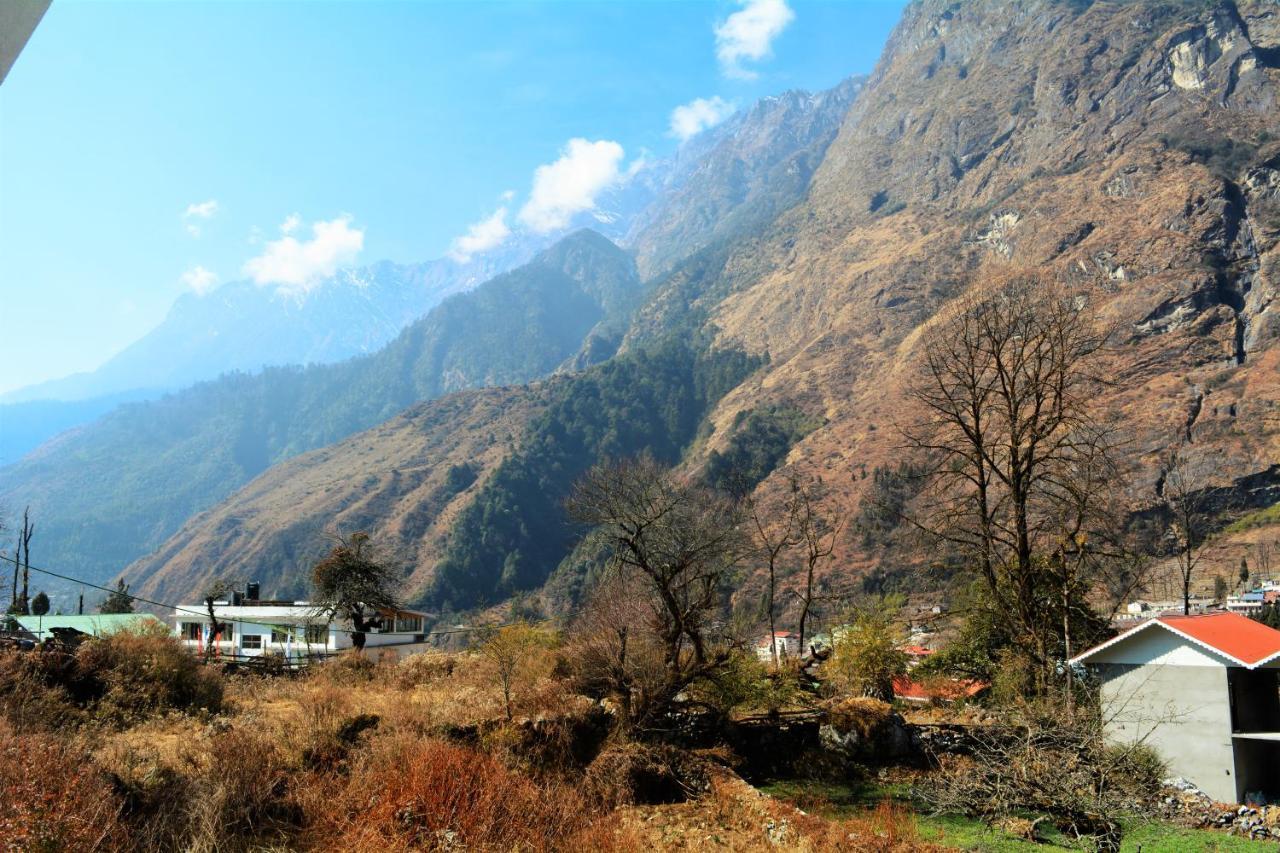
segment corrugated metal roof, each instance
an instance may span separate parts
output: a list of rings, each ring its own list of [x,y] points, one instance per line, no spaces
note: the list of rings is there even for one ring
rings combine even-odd
[[[1159,626],[1195,644],[1211,650],[1244,667],[1252,669],[1280,656],[1280,632],[1241,614],[1228,612],[1218,612],[1201,615],[1175,615],[1161,616],[1143,623],[1073,658],[1072,662],[1082,662],[1097,652],[1122,642],[1138,632]]]
[[[128,628],[135,628],[149,624],[165,625],[151,614],[136,614],[50,615],[42,616],[18,616],[14,617],[22,627],[38,636],[46,635],[54,628],[71,628],[86,634],[96,636]]]

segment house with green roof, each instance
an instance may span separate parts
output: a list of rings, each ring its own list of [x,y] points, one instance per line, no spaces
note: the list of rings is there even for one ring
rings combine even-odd
[[[141,613],[123,614],[61,615],[46,614],[42,616],[32,615],[28,616],[18,615],[12,617],[26,631],[39,641],[51,639],[55,628],[69,628],[91,636],[100,636],[123,630],[139,631],[151,626],[165,627],[163,622],[151,614]]]

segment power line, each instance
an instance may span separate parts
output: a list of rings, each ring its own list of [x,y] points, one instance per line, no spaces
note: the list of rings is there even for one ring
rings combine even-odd
[[[129,593],[125,593],[131,600],[172,611],[176,614],[197,616],[206,621],[210,616],[206,611],[194,610]],[[29,566],[23,565],[31,571],[113,594],[120,591],[77,578],[34,566]],[[424,632],[391,632],[391,633],[414,634],[420,633],[424,636],[441,636],[491,630],[520,623],[504,623],[499,625],[476,626]],[[297,626],[290,623],[273,623],[241,618],[228,617],[227,621],[238,624],[253,625],[270,628],[292,628]],[[331,629],[346,634],[367,633],[339,627],[335,625]],[[17,559],[0,553],[0,560],[18,565]],[[528,624],[543,624],[552,620],[542,619]],[[323,611],[318,610],[316,615],[323,615]]]

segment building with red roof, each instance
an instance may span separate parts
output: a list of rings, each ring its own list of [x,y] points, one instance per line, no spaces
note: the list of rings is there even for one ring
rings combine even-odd
[[[1280,632],[1237,613],[1221,612],[1198,615],[1170,615],[1148,620],[1077,656],[1070,663],[1087,666],[1098,676],[1106,735],[1116,743],[1142,742],[1158,750],[1172,773],[1188,780],[1214,798],[1224,802],[1245,802],[1248,798],[1280,801]]]

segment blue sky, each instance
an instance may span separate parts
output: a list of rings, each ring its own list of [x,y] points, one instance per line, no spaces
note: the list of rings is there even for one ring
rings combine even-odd
[[[850,74],[870,71],[903,5],[901,0],[560,3],[326,2],[55,2],[0,89],[0,391],[94,367],[155,325],[183,291],[252,276],[282,286],[338,264],[428,259],[493,242],[506,229],[541,227],[641,156],[661,156],[676,147],[672,111],[685,104],[680,126],[686,134],[735,106],[790,88],[827,88]]]

